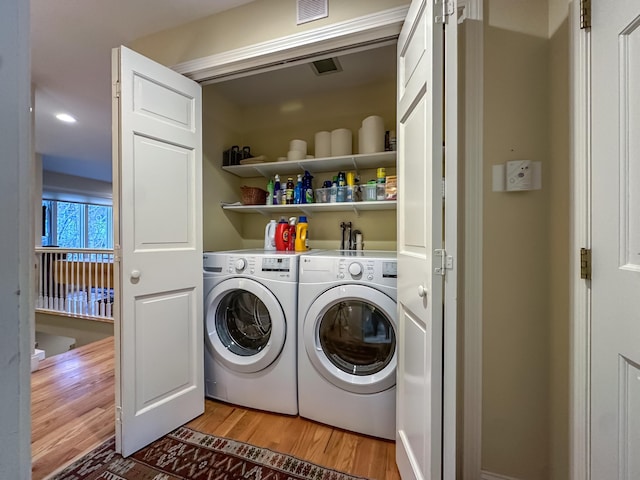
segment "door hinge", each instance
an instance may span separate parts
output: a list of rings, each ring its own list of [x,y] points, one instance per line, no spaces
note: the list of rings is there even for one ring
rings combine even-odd
[[[434,258],[434,263],[436,266],[434,269],[434,273],[445,277],[446,270],[453,270],[453,257],[446,253],[445,249],[434,249],[434,257],[440,257],[439,263],[437,259],[438,258]]]
[[[116,98],[120,98],[121,88],[120,81],[116,81],[113,85],[113,97]]]
[[[443,201],[446,197],[446,180],[443,176],[441,186],[442,197]]]
[[[121,260],[121,247],[119,244],[115,244],[114,247],[114,262],[115,262],[119,263]]]
[[[587,29],[591,27],[591,0],[580,0],[580,9],[579,7],[580,15],[580,29]]]
[[[121,424],[122,422],[122,407],[120,406],[116,406],[115,410],[116,418],[116,423]]]
[[[592,272],[592,263],[591,258],[592,254],[591,249],[581,248],[580,253],[580,271],[581,279],[585,279],[590,280]]]
[[[435,0],[434,7],[434,22],[437,24],[446,24],[449,16],[453,15],[455,11],[454,6],[454,2],[451,0]]]

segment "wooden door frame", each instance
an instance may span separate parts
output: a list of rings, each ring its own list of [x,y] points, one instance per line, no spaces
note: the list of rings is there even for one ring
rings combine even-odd
[[[580,248],[591,248],[591,189],[590,184],[591,160],[591,83],[591,41],[589,29],[580,29],[580,21],[579,2],[572,2],[569,13],[570,36],[569,57],[573,60],[570,66],[571,160],[571,177],[572,181],[571,196],[570,287],[571,296],[570,327],[571,356],[570,375],[571,380],[569,441],[570,457],[570,480],[589,480],[590,444],[590,429],[589,425],[590,409],[590,330],[591,316],[590,293],[590,281],[580,279]]]

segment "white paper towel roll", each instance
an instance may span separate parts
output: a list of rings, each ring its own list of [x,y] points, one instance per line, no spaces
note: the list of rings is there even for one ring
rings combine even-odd
[[[302,152],[298,150],[290,150],[287,155],[287,159],[290,161],[301,160],[305,159],[306,155]]]
[[[305,155],[306,157],[307,151],[307,142],[303,140],[299,139],[294,139],[290,141],[290,146],[289,150],[292,151],[298,151],[302,153],[304,158]]]
[[[384,140],[385,136],[384,121],[382,117],[375,115],[364,118],[362,125],[362,149],[359,153],[375,153],[384,151]]]
[[[327,131],[320,131],[315,133],[315,157],[320,158],[331,157],[331,132]]]
[[[341,129],[336,129],[331,132],[331,156],[343,156],[352,154],[352,134],[351,130],[344,128],[339,128]]]

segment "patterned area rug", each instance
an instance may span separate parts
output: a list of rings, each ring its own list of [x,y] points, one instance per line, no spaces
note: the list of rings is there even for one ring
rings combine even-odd
[[[115,440],[112,438],[53,477],[49,480],[181,480],[192,479],[215,480],[354,480],[363,478],[349,475],[322,467],[290,456],[229,439],[208,435],[185,427],[181,427],[127,458],[122,457],[114,452]]]

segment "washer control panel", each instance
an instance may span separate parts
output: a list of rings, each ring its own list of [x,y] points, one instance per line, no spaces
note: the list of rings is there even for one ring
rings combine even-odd
[[[203,259],[203,269],[205,274],[226,276],[237,275],[290,282],[298,280],[298,265],[299,255],[287,254],[258,254],[251,250],[244,251],[238,250],[223,252],[204,252]]]
[[[262,278],[268,278],[288,280],[297,280],[297,264],[295,261],[296,257],[244,256],[228,255],[226,272],[230,274],[240,274],[250,276],[256,276]]]

